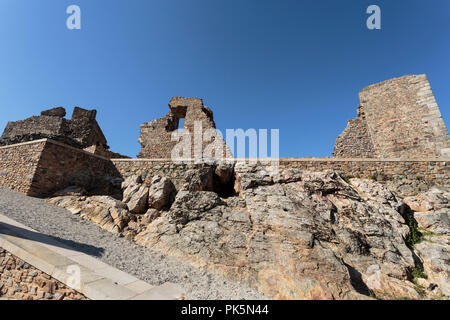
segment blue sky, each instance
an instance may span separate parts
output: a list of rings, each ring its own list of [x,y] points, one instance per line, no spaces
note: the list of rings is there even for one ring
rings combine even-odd
[[[447,127],[450,122],[450,0],[407,1],[353,0],[97,0],[0,0],[0,131],[8,122],[39,114],[42,109],[64,105],[70,118],[73,106],[99,110],[97,118],[113,151],[135,156],[139,151],[139,125],[167,114],[170,96],[200,97],[213,109],[217,127],[224,132],[226,128],[280,129],[280,157],[330,156],[337,136],[344,130],[348,119],[355,118],[358,101],[358,92],[367,85],[406,74],[427,73]],[[66,29],[66,8],[73,3],[81,7],[82,14],[82,30]],[[372,4],[380,5],[382,14],[382,29],[370,31],[366,26],[366,8]]]

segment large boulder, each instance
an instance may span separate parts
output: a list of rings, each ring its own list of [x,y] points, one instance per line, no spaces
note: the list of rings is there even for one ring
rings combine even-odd
[[[423,265],[423,271],[426,278],[423,281],[427,289],[431,290],[439,295],[444,295],[450,298],[450,237],[446,236],[427,236],[425,240],[415,245],[415,251],[420,258]]]
[[[418,195],[405,198],[403,202],[408,205],[410,209],[414,212],[414,217],[417,222],[419,227],[433,233],[450,235],[450,192],[435,187],[426,192],[420,193]]]
[[[155,209],[160,210],[168,206],[173,201],[174,195],[176,192],[175,187],[172,182],[168,179],[164,177],[158,176],[152,177],[151,185],[149,189],[148,198],[148,203],[149,207]]]
[[[133,175],[128,177],[123,181],[121,186],[123,190],[125,190],[129,187],[133,185],[138,185],[142,183],[142,179],[140,175]]]
[[[139,187],[139,188],[131,197],[128,203],[127,204],[128,210],[132,213],[139,214],[144,213],[147,211],[148,205],[148,196],[149,188],[143,185]]]
[[[47,200],[49,203],[57,205],[66,209],[73,214],[78,215],[84,219],[90,220],[98,224],[101,228],[117,234],[121,232],[126,228],[128,224],[133,218],[126,208],[126,205],[122,202],[109,196],[94,196],[90,197],[82,196],[57,196]]]
[[[141,177],[138,175],[134,175],[127,178],[123,181],[121,186],[123,191],[123,196],[122,200],[124,203],[128,203],[131,199],[134,194],[140,189],[142,182]]]
[[[214,174],[215,168],[211,165],[205,165],[199,168],[188,170],[185,175],[184,179],[186,182],[181,189],[185,191],[214,191]]]

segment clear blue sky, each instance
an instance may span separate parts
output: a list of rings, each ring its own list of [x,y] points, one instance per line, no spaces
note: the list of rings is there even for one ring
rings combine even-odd
[[[359,91],[367,85],[406,74],[427,73],[445,122],[450,125],[450,0],[407,1],[353,0],[159,0],[0,0],[0,131],[10,121],[23,119],[38,114],[46,108],[64,105],[70,118],[73,106],[98,109],[97,119],[113,151],[135,156],[139,151],[139,124],[166,115],[170,96],[200,96],[214,112],[217,127],[224,132],[226,128],[280,128],[280,157],[330,156],[336,138],[346,126],[347,120],[355,117]],[[369,31],[366,27],[366,8],[372,4],[380,5],[382,12],[382,30]],[[66,8],[72,4],[80,5],[82,12],[82,30],[66,29]]]

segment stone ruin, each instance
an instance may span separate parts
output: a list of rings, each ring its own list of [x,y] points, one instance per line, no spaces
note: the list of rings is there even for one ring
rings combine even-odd
[[[359,95],[360,101],[357,118],[349,121],[344,131],[336,140],[333,157],[338,158],[418,159],[450,158],[450,138],[426,75],[408,75],[372,85],[362,90]],[[234,158],[221,135],[216,134],[216,127],[211,109],[203,104],[202,99],[196,98],[173,97],[169,103],[170,111],[163,117],[141,125],[139,141],[142,148],[137,158],[160,159],[173,159],[172,153],[182,144],[188,144],[188,152],[178,153],[179,158],[205,159],[214,158]],[[47,138],[108,158],[129,158],[109,151],[107,141],[96,120],[96,110],[86,110],[75,106],[71,120],[65,119],[66,109],[59,107],[43,111],[40,116],[34,116],[24,120],[8,123],[0,139],[0,146],[11,145],[19,143]],[[183,130],[179,129],[180,119],[185,119]]]
[[[188,153],[187,158],[208,158],[206,151],[209,146],[216,150],[220,150],[221,155],[216,153],[210,153],[217,158],[231,158],[232,154],[223,140],[221,136],[214,135],[216,126],[213,117],[213,113],[209,107],[203,105],[202,99],[196,98],[173,97],[170,101],[169,105],[170,111],[163,117],[141,125],[139,141],[141,145],[141,150],[137,158],[172,159],[172,151],[181,140],[172,140],[172,133],[178,131],[180,119],[185,119],[183,131],[180,135],[186,135],[190,144],[190,156]]]
[[[450,158],[450,138],[432,91],[426,75],[409,75],[388,80],[368,87],[362,90],[359,95],[360,101],[357,118],[349,121],[345,130],[336,140],[333,156],[337,158],[400,158],[404,159],[419,158]]]
[[[13,122],[8,122],[6,127],[0,139],[0,146],[9,145],[46,138],[61,142],[76,148],[80,149],[109,158],[124,158],[124,156],[110,151],[105,137],[96,120],[96,110],[87,110],[79,107],[75,107],[71,119],[65,119],[66,111],[63,107],[58,107],[51,109],[42,111],[40,116],[33,116],[24,120]]]

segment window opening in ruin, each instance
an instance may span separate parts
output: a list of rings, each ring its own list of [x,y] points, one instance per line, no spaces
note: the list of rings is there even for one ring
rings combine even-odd
[[[180,130],[180,132],[184,130],[184,124],[185,120],[186,119],[183,118],[179,119],[178,130],[179,132]]]

